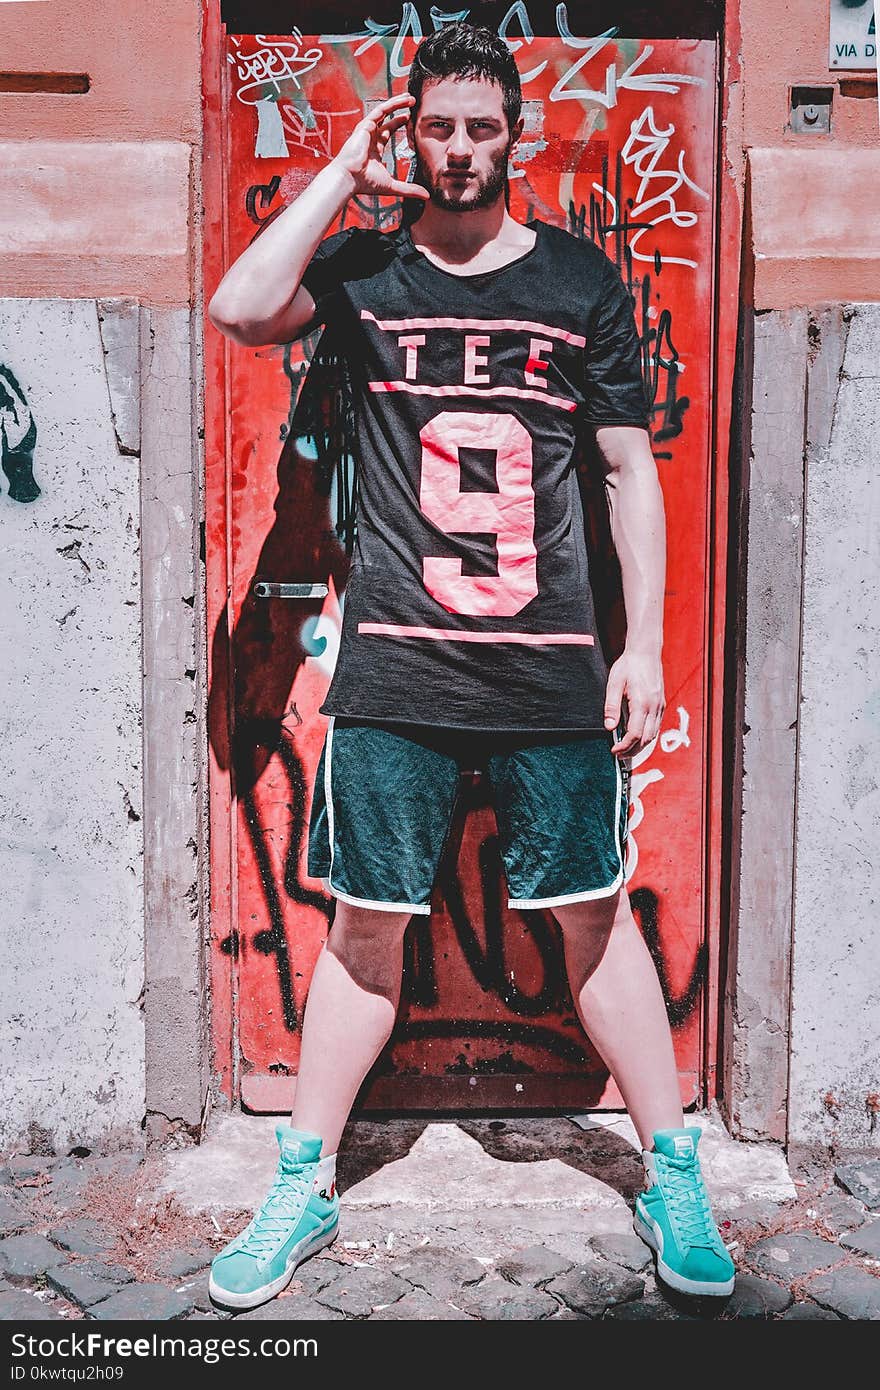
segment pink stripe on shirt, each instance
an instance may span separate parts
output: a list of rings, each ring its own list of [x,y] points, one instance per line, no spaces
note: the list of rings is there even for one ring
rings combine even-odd
[[[483,331],[516,331],[547,336],[580,347],[586,347],[585,337],[567,330],[536,322],[511,319],[486,319],[446,317],[426,317],[380,320],[369,310],[361,308],[361,318],[372,322],[381,330],[391,332],[405,332],[415,329],[449,329]]]
[[[567,411],[577,410],[577,401],[548,394],[545,390],[539,390],[506,386],[484,387],[457,384],[437,386],[401,381],[371,381],[367,384],[372,392],[402,392],[410,394],[437,396],[491,397],[519,398],[537,400]]]
[[[358,622],[358,633],[396,637],[415,637],[431,639],[483,643],[517,643],[527,645],[594,645],[594,638],[591,634],[568,633],[482,632],[365,622]]]

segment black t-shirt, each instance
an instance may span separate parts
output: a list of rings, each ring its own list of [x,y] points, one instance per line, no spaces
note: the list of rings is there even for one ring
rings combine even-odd
[[[331,325],[348,363],[357,427],[357,535],[345,597],[339,655],[322,714],[482,730],[601,730],[607,669],[596,629],[581,499],[574,460],[582,425],[649,425],[632,301],[616,269],[599,247],[535,219],[536,243],[521,257],[495,270],[464,276],[438,268],[416,248],[406,226],[390,234],[351,228],[323,240],[302,278],[318,305],[315,322]]]

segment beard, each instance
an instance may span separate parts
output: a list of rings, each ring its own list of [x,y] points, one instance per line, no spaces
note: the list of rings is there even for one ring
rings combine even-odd
[[[504,193],[506,199],[508,180],[507,170],[509,157],[512,147],[511,141],[501,157],[495,162],[487,175],[472,174],[466,186],[459,192],[451,192],[445,188],[440,177],[432,180],[417,156],[414,180],[429,190],[431,203],[444,210],[462,212],[478,211],[491,205]],[[476,191],[471,191],[475,185]]]

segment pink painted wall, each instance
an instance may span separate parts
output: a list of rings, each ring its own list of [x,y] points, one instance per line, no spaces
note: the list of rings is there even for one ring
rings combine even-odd
[[[80,297],[130,295],[155,304],[182,304],[190,300],[192,276],[191,153],[200,144],[200,0],[34,0],[0,4],[0,65],[4,71],[34,73],[89,73],[91,89],[82,95],[0,92],[0,251],[0,295]]]
[[[732,90],[729,129],[731,163],[739,179],[749,178],[755,308],[766,309],[880,299],[880,139],[876,79],[869,75],[828,70],[829,5],[811,0],[740,0],[741,43],[739,47],[741,81]],[[790,86],[832,87],[832,134],[796,134],[788,129]],[[860,88],[862,95],[844,94]]]
[[[5,138],[93,138],[107,140],[139,138],[197,140],[199,136],[200,34],[201,0],[51,0],[32,0],[28,3],[5,3],[0,6],[0,47],[3,70],[34,72],[89,72],[92,91],[83,95],[33,95],[3,94],[0,100],[0,133]]]
[[[92,88],[84,95],[0,93],[0,259],[0,294],[131,295],[159,305],[191,300],[197,203],[192,194],[199,168],[189,157],[200,143],[200,0],[32,0],[0,4],[0,49],[4,71],[89,73]],[[756,304],[763,308],[880,296],[857,204],[842,206],[859,185],[866,196],[880,185],[877,90],[862,96],[841,94],[840,75],[827,69],[828,7],[813,0],[739,0],[740,37],[734,53],[727,125],[729,163],[741,192],[751,149]],[[831,136],[796,135],[787,130],[790,85],[834,87]],[[781,185],[766,172],[782,165],[773,153],[796,152],[798,203],[778,195]],[[848,165],[855,148],[874,164],[860,168],[860,185]],[[837,230],[834,248],[818,244],[832,220]],[[806,206],[809,216],[795,215],[795,206]],[[143,222],[150,208],[162,216]],[[156,233],[144,238],[145,225]]]
[[[880,294],[880,151],[852,147],[841,161],[839,150],[827,145],[822,149],[754,148],[748,153],[753,225],[754,305],[759,310],[832,303],[877,301]]]
[[[787,144],[841,147],[878,144],[878,109],[876,82],[870,95],[858,97],[842,95],[837,84],[841,78],[848,80],[857,74],[828,70],[829,13],[828,0],[741,0],[739,5],[742,41],[744,142],[749,146]],[[795,135],[786,130],[789,110],[789,89],[791,85],[834,87],[831,137]]]

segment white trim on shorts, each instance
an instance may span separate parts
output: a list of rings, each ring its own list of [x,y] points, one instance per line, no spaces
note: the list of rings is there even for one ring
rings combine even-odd
[[[406,911],[416,914],[430,915],[430,904],[413,904],[402,902],[389,902],[359,898],[341,891],[332,884],[332,877],[334,853],[334,818],[331,776],[331,765],[332,745],[335,716],[330,715],[328,725],[326,743],[324,775],[324,786],[327,817],[330,858],[329,873],[321,879],[328,891],[338,898],[353,905],[377,910],[394,911]]]
[[[329,892],[338,898],[348,903],[366,908],[389,911],[404,911],[426,915],[430,914],[431,909],[429,904],[416,905],[403,902],[391,902],[358,898],[341,891],[333,886],[328,878],[324,877],[322,881]]]
[[[580,901],[593,900],[611,896],[622,886],[624,877],[624,861],[620,833],[620,820],[622,789],[622,777],[619,758],[614,754],[616,777],[615,819],[615,840],[620,867],[612,883],[606,887],[552,897],[527,900],[508,898],[508,907],[525,909],[563,905]]]

